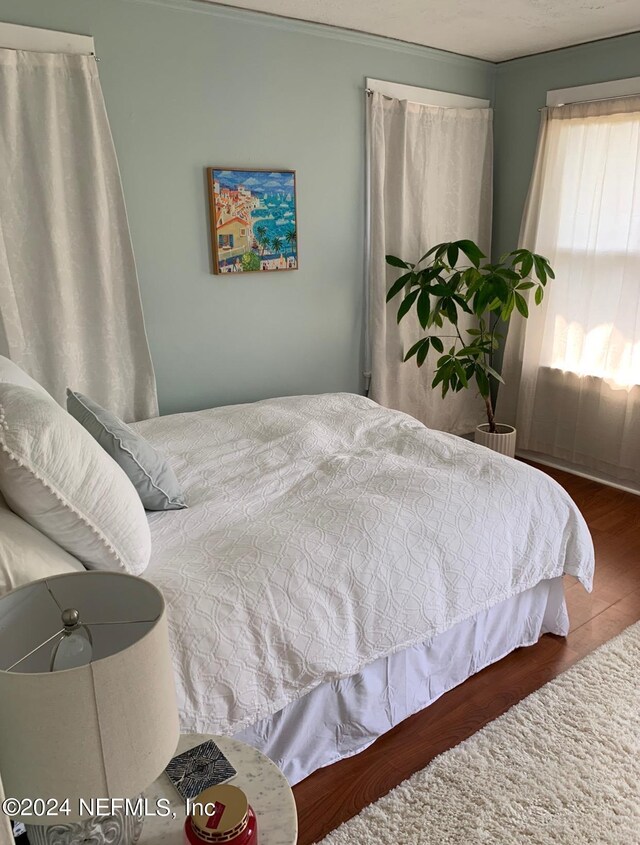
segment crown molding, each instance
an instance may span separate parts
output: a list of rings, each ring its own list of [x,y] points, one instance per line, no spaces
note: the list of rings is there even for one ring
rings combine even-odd
[[[237,22],[249,23],[259,26],[378,48],[423,57],[449,64],[474,64],[479,67],[492,68],[495,64],[490,61],[421,45],[358,31],[251,10],[209,2],[209,0],[121,0],[121,2],[163,8],[176,11],[208,15]]]
[[[572,55],[600,45],[604,46],[613,41],[629,40],[640,36],[640,30],[633,31],[585,41],[579,43],[538,52],[499,61],[495,64],[498,75],[508,70],[510,65],[521,63],[526,63],[542,57],[551,56],[558,53]]]

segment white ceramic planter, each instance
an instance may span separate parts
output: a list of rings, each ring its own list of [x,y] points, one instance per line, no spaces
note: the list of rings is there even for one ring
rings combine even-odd
[[[475,442],[495,451],[513,458],[515,457],[516,439],[516,429],[510,425],[502,424],[496,424],[496,433],[490,433],[488,424],[478,425],[475,431]]]

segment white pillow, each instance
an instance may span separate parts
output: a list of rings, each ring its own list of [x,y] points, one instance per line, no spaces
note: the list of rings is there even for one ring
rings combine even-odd
[[[137,575],[143,572],[149,561],[151,547],[150,532],[144,509],[136,490],[124,472],[80,424],[55,402],[30,388],[0,383],[0,490],[12,510],[90,568],[122,571]]]
[[[0,356],[0,383],[8,383],[30,388],[54,401],[50,395],[42,386],[11,360],[1,355]]]
[[[0,496],[0,597],[11,590],[42,578],[84,570],[83,565],[77,560],[10,510]]]

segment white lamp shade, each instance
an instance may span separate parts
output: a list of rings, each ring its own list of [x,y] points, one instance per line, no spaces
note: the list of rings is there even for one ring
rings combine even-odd
[[[0,767],[6,795],[17,798],[70,799],[70,815],[37,819],[45,825],[79,820],[79,798],[134,798],[158,777],[174,753],[180,734],[164,602],[159,590],[141,579],[115,573],[87,572],[64,575],[27,585],[0,599]],[[56,639],[44,642],[54,619],[59,631],[60,608],[75,607],[94,638],[94,656],[90,664],[61,671],[47,671],[43,663],[49,660]],[[24,625],[25,614],[31,617],[28,635]],[[25,639],[21,649],[17,647],[16,637]],[[30,614],[35,608],[41,609],[36,619]]]

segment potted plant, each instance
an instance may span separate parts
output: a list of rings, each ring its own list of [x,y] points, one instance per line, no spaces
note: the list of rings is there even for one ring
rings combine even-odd
[[[441,386],[442,396],[476,385],[486,407],[487,423],[477,426],[475,436],[477,442],[503,454],[514,456],[516,433],[512,426],[496,423],[494,416],[495,383],[504,381],[494,366],[494,355],[503,336],[497,331],[499,321],[507,321],[515,308],[526,319],[529,313],[525,292],[534,287],[533,299],[536,305],[541,304],[547,280],[555,277],[547,259],[524,249],[518,249],[503,255],[497,263],[481,263],[486,257],[473,241],[467,239],[436,244],[414,264],[391,255],[386,256],[387,263],[404,271],[387,292],[387,302],[404,292],[397,314],[398,323],[414,308],[423,331],[451,327],[451,334],[430,333],[416,342],[406,353],[404,361],[414,358],[420,368],[424,363],[431,348],[441,355],[437,360],[432,387]],[[472,327],[464,329],[460,328],[461,313],[473,315]]]

